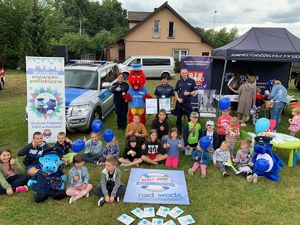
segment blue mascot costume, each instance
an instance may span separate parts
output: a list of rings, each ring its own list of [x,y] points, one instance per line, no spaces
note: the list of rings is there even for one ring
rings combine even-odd
[[[64,186],[64,182],[66,181],[66,177],[63,172],[59,167],[61,166],[62,162],[61,158],[63,154],[62,150],[58,148],[52,147],[43,151],[42,156],[38,159],[41,165],[41,169],[28,181],[28,186],[32,188],[32,189],[35,194],[34,201],[38,203],[45,201],[50,195],[56,200],[60,200],[66,197]]]
[[[283,162],[275,152],[274,154],[271,150],[273,145],[270,143],[272,139],[272,137],[264,136],[258,136],[254,138],[255,142],[255,146],[254,149],[255,155],[254,155],[252,160],[254,164],[253,173],[257,176],[264,176],[271,180],[272,181],[279,181],[280,179],[279,172],[280,174],[280,167],[284,167],[284,163]]]

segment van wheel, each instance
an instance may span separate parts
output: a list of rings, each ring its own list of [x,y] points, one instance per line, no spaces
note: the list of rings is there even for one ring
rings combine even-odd
[[[163,77],[167,77],[168,81],[170,78],[170,74],[166,72],[165,72],[161,75],[161,79]]]
[[[123,72],[124,79],[127,80],[129,75],[129,73],[125,72]]]
[[[92,116],[91,117],[90,123],[88,124],[90,124],[88,130],[88,131],[92,131],[91,126],[94,120],[97,119],[102,120],[102,111],[100,107],[98,106],[93,112]]]

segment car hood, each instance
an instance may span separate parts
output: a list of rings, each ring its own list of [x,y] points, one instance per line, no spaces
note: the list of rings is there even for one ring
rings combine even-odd
[[[94,90],[83,89],[77,88],[65,88],[65,95],[66,99],[65,104],[67,106],[73,105],[77,105],[88,104],[89,101],[95,96],[97,96],[98,91]]]

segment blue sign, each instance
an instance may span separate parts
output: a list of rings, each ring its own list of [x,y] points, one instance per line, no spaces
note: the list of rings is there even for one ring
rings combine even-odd
[[[175,170],[166,170],[148,169],[132,168],[128,182],[124,199],[124,202],[133,203],[144,203],[165,204],[188,205],[190,204],[185,180],[185,176],[183,171]]]

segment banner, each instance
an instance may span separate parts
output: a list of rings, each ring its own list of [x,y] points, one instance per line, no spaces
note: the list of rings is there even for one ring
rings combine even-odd
[[[132,168],[130,174],[127,187],[124,199],[124,202],[133,203],[144,203],[163,204],[190,205],[189,200],[184,173],[183,171],[175,170],[166,170],[148,169]]]
[[[28,142],[31,142],[33,133],[39,131],[44,135],[44,141],[52,143],[57,141],[57,132],[66,132],[65,119],[65,92],[64,69],[64,58],[44,57],[34,57],[26,56],[26,68],[27,90],[27,102],[28,124]]]

